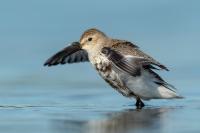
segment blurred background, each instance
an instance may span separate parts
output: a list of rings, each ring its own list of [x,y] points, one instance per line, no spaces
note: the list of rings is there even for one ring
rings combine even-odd
[[[179,86],[186,85],[189,87],[194,86],[187,80],[198,80],[200,77],[197,71],[200,66],[199,48],[200,20],[199,13],[200,9],[198,0],[186,1],[184,2],[180,0],[175,1],[171,0],[162,1],[158,0],[148,1],[143,0],[137,1],[94,1],[90,0],[84,1],[77,1],[79,0],[69,1],[62,0],[56,1],[25,0],[13,1],[8,0],[6,1],[1,1],[0,8],[0,14],[1,18],[0,27],[0,58],[1,62],[0,71],[0,81],[1,85],[30,84],[38,85],[41,84],[50,84],[54,85],[63,81],[63,83],[74,81],[75,77],[76,83],[92,81],[92,84],[105,84],[96,75],[88,63],[76,65],[78,64],[62,66],[58,66],[54,68],[45,68],[42,66],[45,60],[53,54],[64,47],[71,42],[78,40],[80,36],[86,29],[95,27],[103,31],[108,35],[114,38],[119,38],[129,40],[139,45],[141,49],[150,54],[155,58],[170,68],[171,72],[167,76],[169,80],[181,80],[181,83],[173,82]]]
[[[75,0],[71,1],[61,0],[57,1],[53,0],[19,0],[15,1],[7,0],[0,0],[0,59],[1,63],[0,68],[0,104],[3,117],[2,122],[0,122],[0,130],[6,131],[11,124],[16,125],[10,121],[16,120],[17,121],[22,118],[21,113],[28,117],[28,119],[24,118],[28,122],[41,117],[40,112],[37,116],[29,118],[30,112],[12,110],[9,114],[10,107],[50,106],[62,107],[67,105],[71,110],[74,106],[78,106],[84,107],[89,104],[96,105],[96,103],[105,103],[109,106],[117,103],[121,104],[115,108],[119,109],[123,105],[133,105],[132,101],[124,98],[114,91],[100,78],[89,63],[84,63],[67,65],[52,67],[43,67],[44,61],[56,52],[65,47],[71,42],[79,40],[80,35],[89,28],[97,28],[114,38],[123,39],[131,41],[159,61],[169,67],[170,72],[159,72],[165,79],[177,87],[181,94],[191,100],[199,95],[199,88],[200,76],[199,72],[200,64],[200,57],[199,53],[200,43],[200,18],[199,14],[200,10],[200,1],[196,0],[187,1],[177,0],[153,0],[149,1],[143,0],[110,1],[104,0],[99,1],[95,0],[89,0],[81,1]],[[185,106],[182,102],[177,102],[178,105]],[[30,127],[35,124],[29,123]],[[158,102],[158,106],[163,105]],[[23,129],[23,126],[19,130]],[[14,131],[10,129],[10,132]]]

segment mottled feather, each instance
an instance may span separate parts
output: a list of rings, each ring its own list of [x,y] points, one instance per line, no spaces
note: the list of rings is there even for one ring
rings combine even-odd
[[[159,65],[161,68],[166,70],[169,71],[168,68],[157,61],[150,56],[141,51],[138,46],[130,42],[123,40],[121,40],[113,39],[113,42],[111,48],[114,49],[114,50],[119,52],[124,55],[130,55],[135,56],[142,57],[151,61],[151,62],[155,62],[154,63]]]

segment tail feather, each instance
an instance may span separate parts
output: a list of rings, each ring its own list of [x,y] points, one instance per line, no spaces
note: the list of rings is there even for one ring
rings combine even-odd
[[[172,85],[168,83],[163,80],[164,81],[154,81],[155,83],[161,86],[163,86],[168,89],[174,92],[176,92],[177,89]]]
[[[153,70],[149,69],[148,71],[153,75],[155,79],[154,82],[155,83],[160,86],[158,88],[158,89],[161,96],[164,98],[172,99],[173,98],[179,98],[177,99],[184,98],[177,93],[177,89],[172,85],[168,83],[163,79],[155,72]]]
[[[168,87],[170,86],[166,87],[162,85],[158,87],[158,90],[160,94],[163,98],[170,99],[182,99],[183,97],[177,93],[174,89],[170,88]]]

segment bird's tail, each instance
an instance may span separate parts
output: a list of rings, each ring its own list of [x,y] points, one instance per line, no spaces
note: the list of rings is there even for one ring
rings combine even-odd
[[[161,96],[166,99],[180,99],[184,98],[184,97],[177,93],[177,91],[175,87],[167,83],[168,84],[160,85],[158,88],[158,90]]]

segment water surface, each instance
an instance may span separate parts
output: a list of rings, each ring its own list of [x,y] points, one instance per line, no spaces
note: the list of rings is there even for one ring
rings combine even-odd
[[[148,1],[144,0],[110,1],[103,0],[99,1],[91,0],[80,1],[76,0],[71,1],[61,0],[57,1],[37,0],[27,0],[10,1],[0,1],[0,14],[1,18],[0,27],[0,62],[0,132],[7,133],[21,133],[26,132],[33,133],[37,132],[48,133],[77,133],[81,132],[90,133],[130,133],[135,132],[139,133],[148,132],[152,133],[157,132],[168,133],[175,132],[179,133],[188,132],[200,132],[199,122],[200,118],[199,114],[200,110],[199,86],[200,80],[199,67],[200,69],[199,43],[200,27],[199,6],[200,2],[196,0],[189,1],[175,0],[170,0],[162,1],[158,0]],[[73,41],[77,41],[83,31],[91,27],[95,27],[100,29],[113,38],[125,39],[136,43],[141,49],[150,54],[162,63],[169,67],[170,72],[159,72],[167,81],[174,85],[185,98],[181,100],[153,100],[144,102],[147,106],[141,110],[135,109],[134,103],[134,99],[128,99],[123,97],[108,86],[97,74],[88,63],[59,66],[51,68],[47,68],[43,67],[43,63],[47,58]]]

